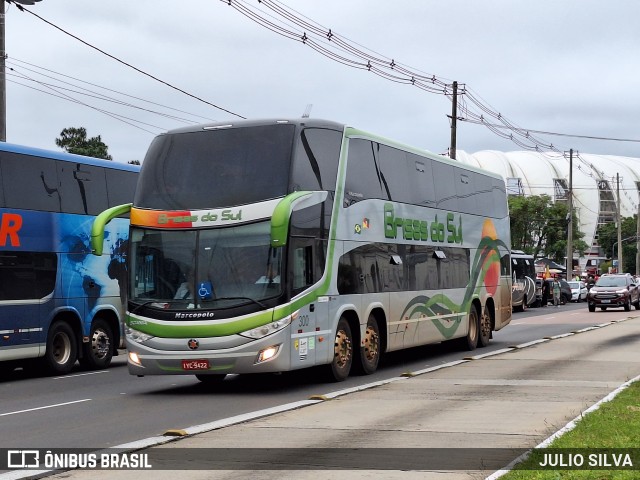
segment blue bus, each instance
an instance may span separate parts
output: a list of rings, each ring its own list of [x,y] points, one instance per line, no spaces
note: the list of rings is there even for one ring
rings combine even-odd
[[[62,374],[69,372],[78,359],[83,367],[93,369],[106,368],[123,343],[122,325],[127,273],[125,260],[128,241],[129,219],[122,216],[110,224],[106,237],[109,255],[98,257],[91,255],[90,232],[94,217],[106,208],[132,201],[140,167],[116,162],[4,143],[0,143],[0,362],[3,369],[29,359],[37,359],[47,373]]]

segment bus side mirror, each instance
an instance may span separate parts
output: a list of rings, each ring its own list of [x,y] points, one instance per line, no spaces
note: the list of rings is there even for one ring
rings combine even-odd
[[[132,207],[132,203],[131,203],[121,205],[112,207],[104,211],[97,216],[93,222],[91,232],[91,236],[90,241],[93,254],[97,256],[102,255],[103,249],[105,226],[114,218],[129,213]]]
[[[276,206],[271,218],[271,228],[270,241],[272,247],[281,247],[286,245],[287,236],[289,229],[290,218],[293,211],[300,210],[324,202],[328,196],[328,192],[324,191],[301,191],[294,192],[284,197]]]

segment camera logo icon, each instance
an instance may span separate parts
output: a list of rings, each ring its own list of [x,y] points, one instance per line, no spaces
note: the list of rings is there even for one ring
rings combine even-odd
[[[40,452],[37,450],[8,450],[8,468],[39,468],[40,464],[39,460]]]

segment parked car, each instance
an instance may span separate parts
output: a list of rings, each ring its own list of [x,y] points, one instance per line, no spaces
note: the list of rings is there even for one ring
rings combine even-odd
[[[570,281],[566,283],[568,283],[571,288],[572,296],[571,301],[579,302],[587,300],[588,290],[585,283],[582,281]]]
[[[570,286],[566,280],[560,279],[559,281],[561,290],[560,297],[560,304],[564,305],[571,300],[572,296],[572,291]],[[549,295],[547,299],[547,303],[553,304],[553,278],[545,280],[548,289]]]
[[[597,306],[603,311],[609,308],[623,307],[625,311],[629,311],[633,304],[636,310],[640,310],[640,293],[634,277],[628,274],[603,274],[589,291],[588,296],[588,308],[590,312],[594,312]]]

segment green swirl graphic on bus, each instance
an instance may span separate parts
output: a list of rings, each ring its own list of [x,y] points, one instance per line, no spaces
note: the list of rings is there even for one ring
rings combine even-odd
[[[431,297],[423,295],[418,296],[411,300],[402,313],[400,318],[414,318],[422,316],[433,317],[432,322],[445,338],[451,338],[459,326],[465,313],[469,311],[474,296],[478,296],[482,288],[486,289],[487,293],[493,296],[496,292],[499,283],[500,269],[500,260],[499,247],[507,249],[506,244],[497,238],[497,234],[492,221],[488,219],[483,223],[482,238],[478,246],[471,270],[469,282],[462,302],[457,304],[444,294],[436,294]],[[448,319],[447,324],[443,322],[444,317]]]

